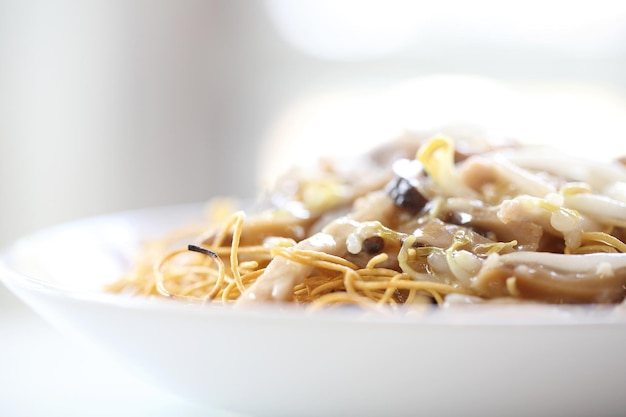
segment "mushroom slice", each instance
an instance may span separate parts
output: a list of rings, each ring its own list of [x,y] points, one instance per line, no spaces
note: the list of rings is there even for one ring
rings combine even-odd
[[[489,298],[510,296],[527,299],[555,303],[616,303],[624,300],[626,281],[626,254],[616,253],[598,253],[578,255],[569,255],[540,252],[515,252],[503,255],[492,254],[485,261],[481,269],[472,282],[471,287],[480,296]]]

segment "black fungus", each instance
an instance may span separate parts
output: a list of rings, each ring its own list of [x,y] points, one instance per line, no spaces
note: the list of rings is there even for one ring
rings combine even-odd
[[[444,222],[457,225],[464,225],[470,223],[472,220],[472,215],[468,213],[461,212],[452,210],[450,210],[441,213],[439,217]]]
[[[439,218],[446,223],[462,226],[466,227],[473,232],[487,238],[496,240],[494,234],[490,231],[477,226],[470,223],[474,220],[471,214],[457,211],[450,210],[440,214]]]
[[[367,238],[363,242],[363,249],[366,253],[370,255],[374,255],[379,253],[383,250],[384,246],[384,239],[379,236],[372,236]]]
[[[390,196],[397,206],[411,214],[414,215],[420,212],[424,207],[428,201],[411,183],[409,180],[403,177],[397,177],[388,184],[387,189]]]

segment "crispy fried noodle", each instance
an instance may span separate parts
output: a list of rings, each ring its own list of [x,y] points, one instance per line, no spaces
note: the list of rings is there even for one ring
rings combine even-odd
[[[279,180],[250,213],[229,208],[228,201],[213,202],[210,217],[203,229],[153,242],[141,254],[133,270],[109,288],[114,291],[226,304],[241,304],[272,301],[304,304],[313,308],[331,304],[402,306],[454,302],[618,303],[624,300],[626,279],[626,167],[622,161],[597,162],[575,158],[550,149],[513,144],[495,145],[477,141],[454,141],[442,135],[426,138],[409,135],[350,161],[325,159],[312,169],[299,168]]]

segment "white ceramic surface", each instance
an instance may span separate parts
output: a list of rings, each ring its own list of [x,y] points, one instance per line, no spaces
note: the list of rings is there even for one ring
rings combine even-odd
[[[624,307],[569,308],[556,306],[458,306],[449,309],[412,314],[380,315],[358,312],[329,312],[313,314],[281,305],[238,310],[166,300],[150,300],[103,293],[102,283],[115,280],[129,264],[132,252],[143,238],[153,236],[198,216],[202,207],[194,205],[122,213],[82,220],[45,230],[22,240],[3,253],[0,263],[0,276],[6,286],[51,323],[106,350],[135,369],[137,374],[175,393],[211,407],[260,416],[344,416],[348,415],[509,416],[612,416],[626,413],[626,363],[622,358],[626,347],[626,314]]]

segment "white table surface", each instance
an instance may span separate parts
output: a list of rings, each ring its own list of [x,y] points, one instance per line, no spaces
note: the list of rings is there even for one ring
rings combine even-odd
[[[234,417],[235,414],[200,407],[140,381],[102,352],[87,349],[83,344],[68,337],[55,329],[16,298],[0,282],[0,417],[61,417],[127,416],[140,417],[164,417],[168,416],[185,417],[203,416],[210,417]]]

